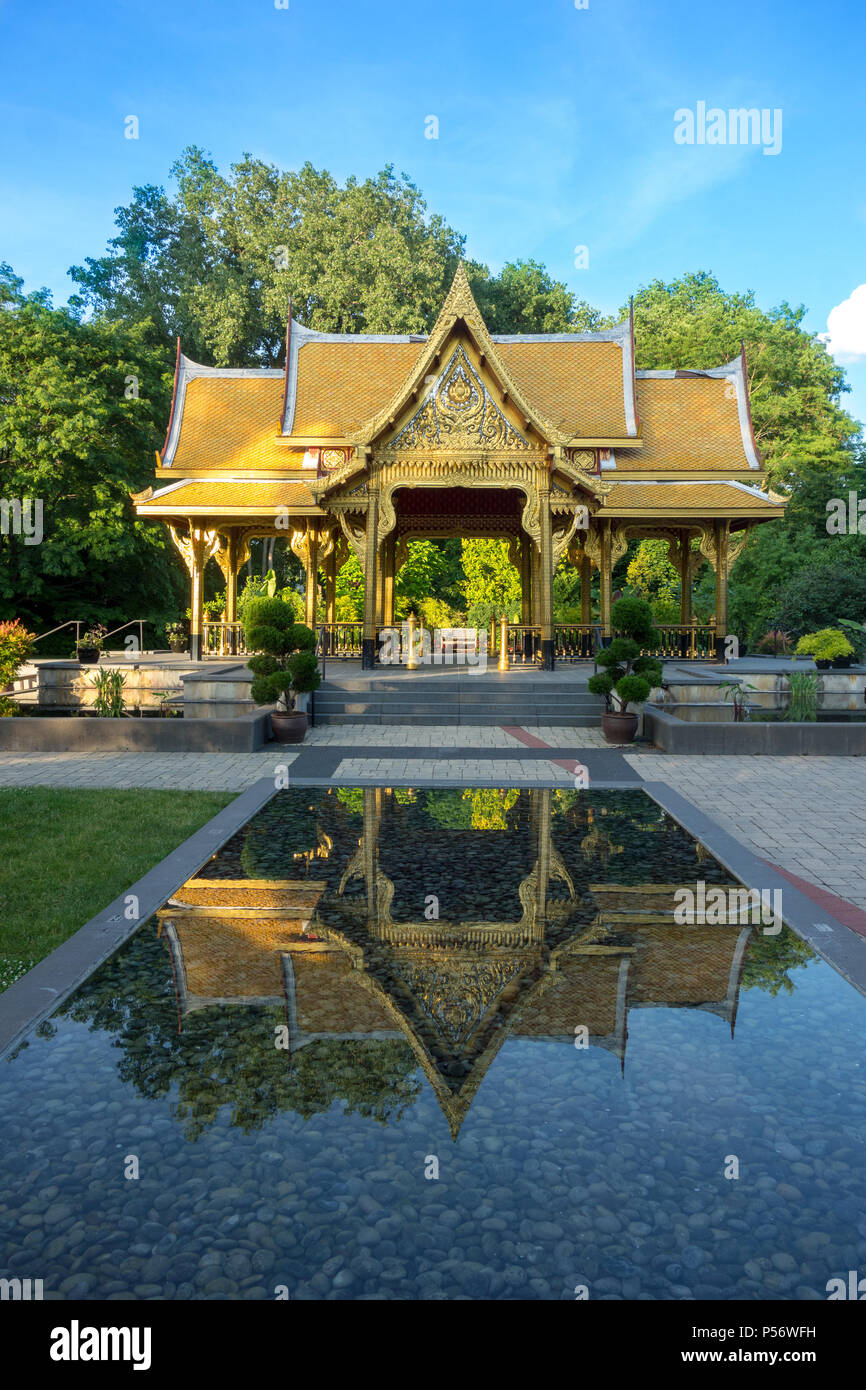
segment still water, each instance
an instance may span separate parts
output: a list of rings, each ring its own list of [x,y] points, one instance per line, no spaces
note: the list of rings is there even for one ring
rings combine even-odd
[[[866,1001],[786,928],[769,934],[740,920],[705,927],[676,921],[677,889],[730,885],[726,872],[643,792],[345,789],[283,791],[0,1068],[0,1276],[43,1279],[45,1297],[103,1299],[825,1299],[828,1280],[866,1266],[866,1067],[862,1062]]]

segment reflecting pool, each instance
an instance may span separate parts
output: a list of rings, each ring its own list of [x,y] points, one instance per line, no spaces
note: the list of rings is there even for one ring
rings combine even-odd
[[[592,1298],[825,1299],[827,1281],[866,1266],[866,1068],[862,1063],[866,1001],[787,928],[765,930],[736,913],[714,926],[681,921],[682,892],[736,888],[726,871],[643,792],[350,788],[282,791],[0,1068],[0,1274],[43,1279],[46,1296],[123,1299]]]

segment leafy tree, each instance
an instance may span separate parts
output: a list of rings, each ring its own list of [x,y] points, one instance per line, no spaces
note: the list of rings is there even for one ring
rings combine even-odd
[[[828,534],[828,502],[837,497],[847,503],[849,491],[866,498],[866,451],[861,445],[847,450],[840,466],[831,468],[808,463],[793,482],[784,520],[756,528],[731,574],[729,608],[731,628],[754,646],[770,627],[784,626],[780,614],[788,605],[787,590],[800,573],[825,568],[861,573],[866,562],[866,536],[857,532],[838,535]],[[797,617],[810,624],[816,618],[819,627],[846,615],[857,619],[866,615],[866,607],[854,612],[859,602],[860,585],[856,580],[839,603],[819,579],[815,604]],[[707,566],[699,578],[699,590],[705,590],[711,608],[712,575]],[[839,612],[821,611],[825,602],[838,607]],[[801,590],[808,603],[807,588]]]
[[[554,280],[543,265],[533,260],[505,263],[498,277],[476,274],[471,277],[480,309],[491,333],[526,333],[592,332],[606,325],[601,313],[570,292],[564,283]]]
[[[825,564],[804,568],[794,575],[782,591],[778,601],[778,625],[796,636],[834,626],[841,619],[860,621],[866,614],[866,569]]]
[[[154,450],[162,441],[170,396],[166,354],[151,345],[147,324],[81,323],[65,309],[53,309],[45,292],[25,296],[20,279],[5,264],[0,267],[0,463],[5,497],[42,500],[44,536],[40,544],[27,544],[25,535],[0,537],[0,617],[18,615],[35,626],[53,626],[71,618],[105,621],[108,626],[142,616],[160,623],[175,615],[186,588],[185,572],[163,529],[136,520],[129,494],[152,481]]]
[[[464,590],[467,609],[474,610],[477,605],[490,605],[497,614],[519,608],[521,594],[520,575],[508,558],[508,542],[503,540],[480,540],[463,540],[461,550],[465,579]]]
[[[132,203],[115,211],[117,231],[104,254],[70,269],[80,291],[70,302],[74,308],[125,322],[149,321],[155,340],[168,347],[179,335],[187,354],[200,361],[232,366],[282,364],[289,307],[298,321],[326,332],[424,333],[433,325],[464,249],[464,238],[428,210],[416,185],[388,165],[372,179],[339,181],[308,163],[298,171],[282,170],[247,154],[224,175],[205,151],[191,145],[170,170],[177,188],[173,196],[153,184],[134,188]],[[583,331],[601,322],[598,314],[533,261],[509,263],[497,277],[477,262],[467,261],[467,271],[494,332]]]
[[[587,681],[589,692],[604,695],[608,712],[625,713],[629,703],[641,703],[649,697],[651,689],[661,684],[663,666],[656,659],[641,655],[641,648],[658,646],[658,634],[653,627],[652,609],[646,601],[636,596],[625,596],[611,606],[611,623],[614,631],[622,635],[615,636],[607,646],[597,653],[596,664],[603,669]]]
[[[841,370],[818,337],[801,327],[807,310],[784,303],[768,312],[757,307],[753,292],[731,294],[723,290],[714,276],[704,271],[685,275],[669,283],[658,280],[639,290],[634,301],[637,367],[660,369],[703,369],[719,365],[740,355],[741,341],[745,343],[755,438],[764,455],[771,485],[789,487],[807,464],[828,468],[843,466],[846,446],[858,435],[859,427],[838,403],[842,393],[850,389]]]
[[[247,603],[243,620],[245,637],[248,649],[256,654],[250,657],[247,663],[254,676],[251,688],[252,699],[258,704],[278,703],[280,710],[291,708],[290,694],[314,691],[322,682],[314,649],[316,638],[310,628],[296,621],[293,604],[276,597],[257,597]]]

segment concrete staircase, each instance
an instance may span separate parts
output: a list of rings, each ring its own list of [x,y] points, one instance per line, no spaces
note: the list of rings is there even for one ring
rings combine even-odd
[[[587,693],[586,678],[559,671],[549,673],[535,672],[462,674],[457,670],[433,674],[401,672],[391,677],[344,676],[330,671],[314,698],[315,725],[379,724],[432,725],[540,725],[582,728],[599,727],[604,699]]]

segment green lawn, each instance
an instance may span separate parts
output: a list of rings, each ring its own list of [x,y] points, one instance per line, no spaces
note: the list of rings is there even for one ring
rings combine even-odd
[[[231,793],[178,791],[27,788],[0,788],[0,991],[57,946],[235,798]]]

